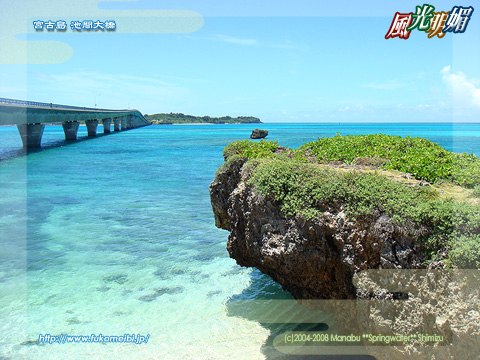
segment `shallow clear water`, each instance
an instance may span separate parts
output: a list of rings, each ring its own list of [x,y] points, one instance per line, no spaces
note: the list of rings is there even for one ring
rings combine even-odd
[[[150,126],[65,145],[61,126],[46,127],[43,140],[44,150],[21,157],[20,138],[15,127],[0,127],[0,186],[2,190],[0,201],[1,254],[0,271],[0,359],[233,359],[275,358],[277,354],[266,346],[275,328],[252,319],[250,307],[230,306],[238,299],[290,299],[290,295],[268,277],[255,270],[239,268],[225,250],[228,232],[215,228],[209,199],[208,186],[222,162],[222,149],[231,141],[248,138],[255,125],[190,125],[186,126]],[[453,151],[480,154],[480,125],[416,124],[261,124],[271,133],[267,138],[286,146],[297,147],[320,136],[330,136],[336,134],[382,133],[426,137]],[[91,335],[151,334],[148,344],[38,344],[38,335],[45,334]],[[79,136],[84,138],[87,132],[82,127]],[[279,317],[289,309],[278,309]]]

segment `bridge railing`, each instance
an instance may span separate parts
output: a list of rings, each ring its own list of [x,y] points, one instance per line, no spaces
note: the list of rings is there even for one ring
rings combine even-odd
[[[20,100],[5,98],[0,98],[0,103],[9,104],[21,105],[25,106],[29,106],[46,107],[58,109],[80,110],[97,111],[116,111],[114,112],[123,111],[130,111],[126,109],[120,110],[116,110],[96,108],[84,107],[72,106],[68,105],[64,105],[49,103],[36,102],[30,101]]]

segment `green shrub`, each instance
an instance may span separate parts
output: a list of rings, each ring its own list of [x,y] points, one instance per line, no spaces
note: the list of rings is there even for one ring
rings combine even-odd
[[[281,202],[281,210],[287,216],[294,216],[301,211],[310,213],[311,218],[319,214],[315,205],[316,199],[315,195],[322,183],[328,184],[338,180],[336,173],[327,169],[320,169],[310,164],[301,163],[286,157],[271,157],[273,158],[260,160],[250,176],[249,183],[254,185],[261,192],[272,196],[276,201]]]
[[[459,235],[451,240],[450,244],[450,248],[449,257],[454,266],[458,268],[480,268],[480,235],[476,234],[465,235],[463,234],[457,234]]]
[[[247,140],[241,140],[228,144],[223,151],[223,156],[226,161],[230,156],[235,155],[240,155],[244,156],[248,158],[267,157],[271,156],[278,147],[278,141],[270,141],[262,140],[259,142],[255,142]]]
[[[404,137],[379,134],[373,135],[355,135],[344,136],[338,135],[334,137],[322,138],[303,145],[298,150],[304,153],[308,150],[321,162],[341,161],[350,164],[365,158],[370,159],[370,162],[375,162],[373,158],[379,158],[378,162],[387,169],[400,171],[412,174],[417,179],[434,183],[440,180],[447,180],[462,186],[471,187],[480,184],[480,159],[472,154],[461,154],[450,152],[439,145],[423,138]]]
[[[226,161],[215,171],[215,176],[217,176],[223,173],[232,166],[234,162],[245,160],[247,158],[240,154],[232,154],[234,155],[230,155]]]
[[[472,195],[474,197],[480,198],[480,185],[477,185],[473,188]]]
[[[379,212],[405,219],[418,219],[420,212],[417,204],[437,198],[436,192],[424,188],[414,189],[401,183],[393,182],[385,177],[375,173],[362,174],[354,172],[348,172],[342,173],[324,168],[320,168],[314,164],[304,163],[284,157],[265,159],[261,160],[253,171],[249,181],[258,191],[272,196],[277,201],[282,202],[282,210],[286,216],[292,216],[309,208],[314,208],[317,212],[326,207],[338,207],[342,205],[351,217],[369,215]]]

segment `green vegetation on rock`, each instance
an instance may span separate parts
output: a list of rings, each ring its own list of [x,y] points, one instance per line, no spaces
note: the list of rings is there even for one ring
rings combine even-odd
[[[146,115],[145,113],[144,117],[155,124],[178,124],[201,123],[224,124],[253,123],[261,123],[260,119],[251,116],[247,116],[231,117],[230,116],[218,117],[202,116],[204,117],[190,115],[186,115],[182,113],[157,113],[159,114]]]
[[[324,138],[304,145],[297,150],[279,147],[277,142],[268,141],[254,142],[245,140],[231,143],[224,149],[226,163],[244,158],[250,171],[248,183],[261,193],[272,198],[279,206],[285,217],[302,217],[310,221],[326,210],[343,210],[350,219],[359,220],[363,218],[387,215],[401,228],[416,237],[415,229],[428,228],[428,236],[418,235],[418,241],[423,243],[428,261],[444,259],[450,266],[465,268],[480,268],[480,207],[477,202],[469,202],[440,194],[434,187],[408,184],[401,181],[393,181],[385,176],[381,170],[362,171],[362,167],[355,167],[349,171],[327,163],[341,160],[345,163],[365,163],[410,173],[419,180],[425,180],[433,183],[441,181],[460,185],[474,197],[478,196],[480,173],[480,159],[473,155],[452,153],[425,139],[382,135],[354,136]],[[474,187],[474,191],[466,189]]]
[[[446,180],[458,185],[470,188],[480,183],[480,159],[472,154],[461,154],[450,152],[439,145],[423,138],[404,137],[379,134],[373,135],[354,135],[344,136],[338,135],[334,137],[320,139],[303,145],[298,151],[305,153],[310,153],[316,157],[317,161],[324,162],[340,161],[350,164],[375,161],[383,165],[384,169],[396,170],[411,174],[417,179],[434,183],[440,180]]]
[[[228,144],[223,151],[223,155],[226,161],[231,155],[241,155],[248,158],[267,157],[272,157],[274,152],[279,146],[277,141],[270,141],[262,140],[258,142],[254,142],[249,140],[241,140]]]

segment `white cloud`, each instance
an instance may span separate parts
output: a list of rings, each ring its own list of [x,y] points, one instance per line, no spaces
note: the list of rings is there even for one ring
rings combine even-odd
[[[282,41],[284,42],[279,43],[275,43],[263,44],[268,47],[276,49],[293,50],[303,50],[305,51],[310,49],[309,45],[303,44],[299,44],[291,42],[293,41],[287,40]]]
[[[56,82],[57,80],[55,77],[46,73],[41,72],[37,72],[33,74],[35,78],[35,79],[39,80],[43,82]]]
[[[470,106],[476,107],[480,106],[480,89],[476,88],[474,84],[466,78],[466,76],[463,72],[453,73],[451,71],[451,66],[449,65],[443,68],[440,73],[442,74],[442,81],[446,84],[448,88],[453,94],[455,101],[457,105]]]
[[[421,109],[423,108],[427,109],[425,108],[429,108],[433,107],[433,105],[427,104],[420,104],[416,106],[418,107],[417,108]]]
[[[393,80],[382,83],[371,83],[364,85],[364,87],[369,88],[385,90],[394,90],[405,87],[408,85],[405,83],[394,80]]]
[[[256,39],[238,38],[220,34],[216,34],[213,39],[217,41],[235,44],[244,45],[257,45],[259,44],[257,40]]]
[[[361,104],[356,104],[358,105],[350,106],[345,106],[338,108],[338,111],[341,112],[360,112],[366,110],[364,106]]]

